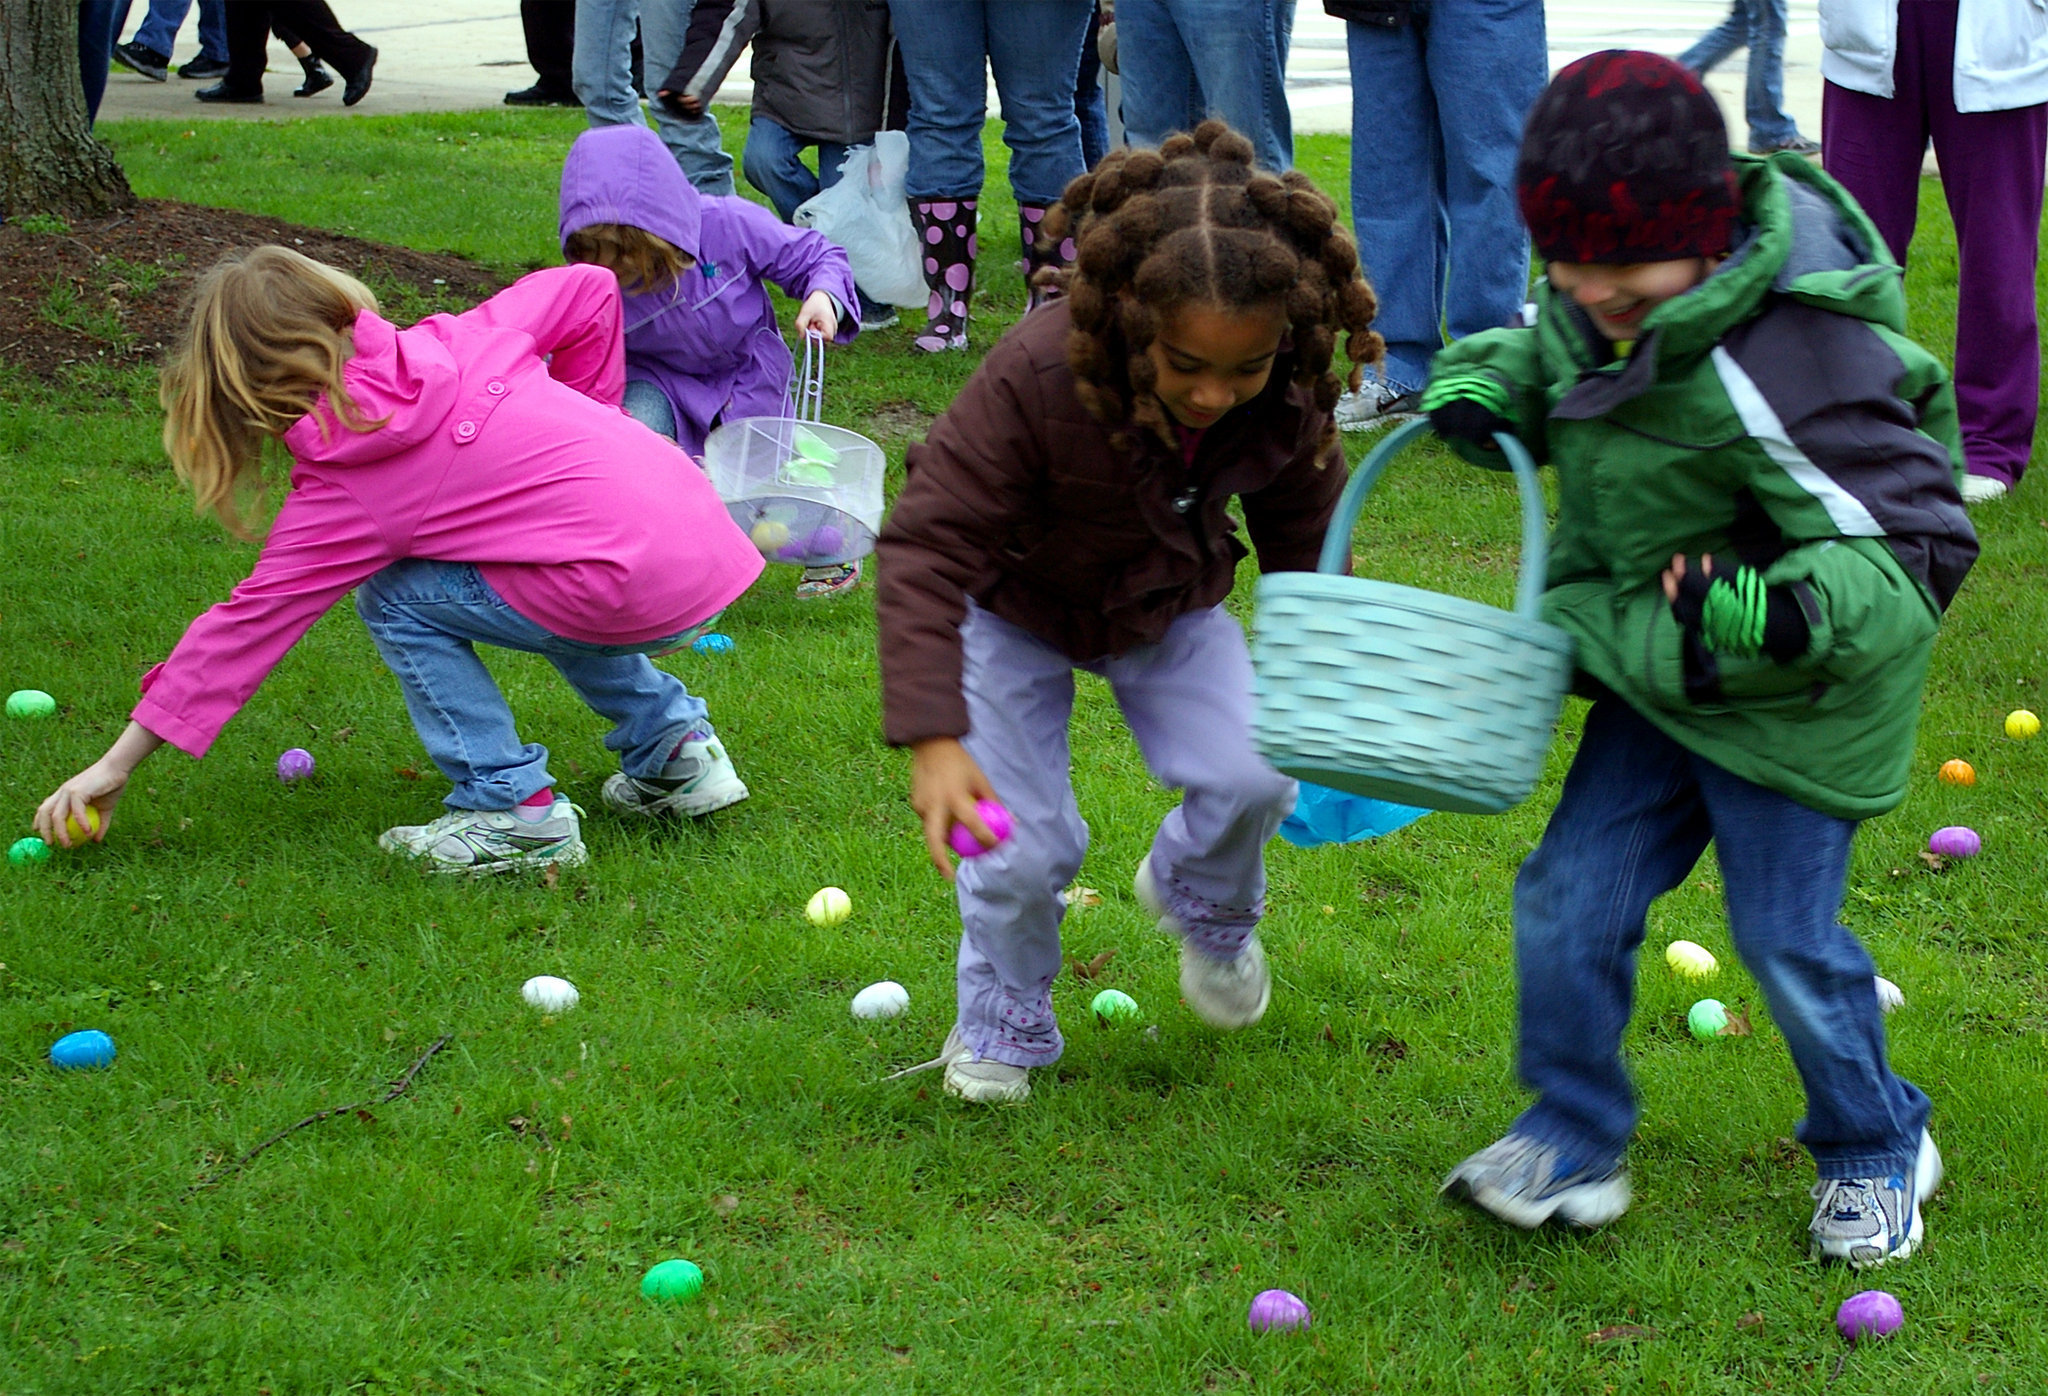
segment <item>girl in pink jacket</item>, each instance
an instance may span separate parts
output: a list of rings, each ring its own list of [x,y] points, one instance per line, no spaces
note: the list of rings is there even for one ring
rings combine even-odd
[[[250,538],[241,508],[260,488],[265,439],[281,441],[293,458],[290,485],[250,576],[190,625],[170,656],[142,678],[143,698],[112,748],[42,802],[35,820],[44,838],[68,846],[67,818],[100,839],[136,765],[166,741],[198,758],[283,655],[347,591],[399,682],[421,741],[453,787],[439,819],[385,831],[379,844],[443,872],[485,873],[585,859],[576,806],[554,791],[545,747],[521,742],[506,703],[473,646],[482,643],[544,655],[613,729],[607,740],[623,766],[602,788],[606,805],[631,815],[704,814],[747,797],[697,698],[646,657],[683,646],[759,575],[762,560],[686,455],[621,412],[624,372],[621,299],[612,274],[581,265],[533,273],[465,315],[435,315],[404,331],[383,320],[363,285],[297,253],[274,245],[224,259],[200,281],[178,355],[164,373],[165,447],[180,476],[232,534]]]

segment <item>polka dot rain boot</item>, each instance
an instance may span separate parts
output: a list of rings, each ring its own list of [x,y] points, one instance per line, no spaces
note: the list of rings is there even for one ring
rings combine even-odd
[[[934,353],[967,348],[968,309],[972,293],[978,242],[976,234],[977,200],[911,200],[912,222],[924,252],[923,271],[929,292],[927,327],[912,342],[917,350]]]
[[[1059,287],[1040,287],[1035,284],[1037,273],[1046,268],[1061,269],[1071,264],[1075,255],[1075,245],[1072,237],[1066,237],[1056,246],[1041,251],[1038,246],[1039,226],[1049,211],[1045,206],[1019,205],[1019,216],[1023,255],[1022,269],[1027,289],[1026,314],[1062,297]]]

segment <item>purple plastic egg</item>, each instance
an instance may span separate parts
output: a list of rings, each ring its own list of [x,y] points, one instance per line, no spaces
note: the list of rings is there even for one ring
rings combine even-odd
[[[1248,1318],[1249,1325],[1254,1332],[1289,1331],[1308,1327],[1312,1320],[1311,1311],[1304,1301],[1286,1290],[1270,1289],[1257,1294],[1251,1302]]]
[[[834,525],[824,524],[815,529],[806,540],[806,550],[811,557],[833,557],[842,551],[845,540],[843,531]]]
[[[1843,1337],[1853,1343],[1866,1338],[1885,1338],[1899,1330],[1903,1323],[1903,1311],[1899,1300],[1889,1293],[1881,1291],[1861,1291],[1846,1299],[1839,1308],[1836,1317],[1836,1326]]]
[[[1928,847],[1930,852],[1943,857],[1957,859],[1975,857],[1981,850],[1981,839],[1975,831],[1965,826],[1948,826],[1937,830],[1929,839]]]
[[[775,551],[775,558],[779,561],[790,563],[802,563],[808,555],[802,543],[793,541],[784,544]]]
[[[276,763],[277,776],[281,781],[294,782],[310,776],[314,772],[315,764],[313,756],[305,749],[291,748],[281,754]]]
[[[976,801],[976,812],[1000,844],[1008,840],[1014,830],[1014,821],[1006,808],[996,801],[984,799]],[[948,841],[953,850],[964,858],[977,857],[994,850],[984,846],[965,824],[955,823],[949,832]]]

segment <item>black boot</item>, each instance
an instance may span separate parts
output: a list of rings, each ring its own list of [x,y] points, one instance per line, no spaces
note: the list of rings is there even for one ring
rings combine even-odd
[[[311,97],[334,85],[335,80],[317,56],[309,55],[300,59],[305,76],[302,85],[293,91],[293,96],[301,98]]]
[[[967,348],[968,319],[978,248],[976,230],[977,200],[911,200],[912,222],[924,254],[923,269],[929,295],[927,328],[912,341],[916,350],[933,353]]]
[[[1038,246],[1039,226],[1049,211],[1045,206],[1019,204],[1019,217],[1023,256],[1022,268],[1027,290],[1026,314],[1060,297],[1063,293],[1056,287],[1041,287],[1036,284],[1039,272],[1048,269],[1059,270],[1070,264],[1075,256],[1075,245],[1071,236],[1065,237],[1054,247],[1041,251]]]

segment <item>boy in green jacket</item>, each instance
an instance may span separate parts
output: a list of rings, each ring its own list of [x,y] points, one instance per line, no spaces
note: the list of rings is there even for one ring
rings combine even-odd
[[[1538,1097],[1507,1136],[1454,1169],[1444,1189],[1517,1226],[1612,1221],[1630,1200],[1623,1156],[1638,1112],[1619,1052],[1649,903],[1683,881],[1711,839],[1721,864],[1732,941],[1762,990],[1804,1081],[1808,1110],[1798,1134],[1818,1164],[1811,1253],[1862,1268],[1909,1254],[1923,1236],[1921,1204],[1941,1180],[1924,1094],[1890,1070],[1870,957],[1837,918],[1855,826],[1903,798],[1934,632],[1978,551],[1957,492],[1962,463],[1952,391],[1939,364],[1904,337],[1901,274],[1872,225],[1837,185],[1800,157],[1731,158],[1719,109],[1691,74],[1657,55],[1609,50],[1565,67],[1532,109],[1517,167],[1519,203],[1547,269],[1534,327],[1476,334],[1441,351],[1422,402],[1438,431],[1475,463],[1502,465],[1491,434],[1508,430],[1558,471],[1559,502],[1544,614],[1574,636],[1583,685],[1596,698],[1557,809],[1515,886],[1521,1077]]]

